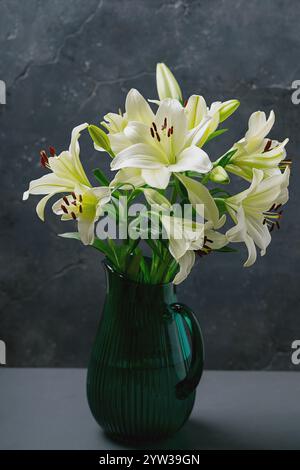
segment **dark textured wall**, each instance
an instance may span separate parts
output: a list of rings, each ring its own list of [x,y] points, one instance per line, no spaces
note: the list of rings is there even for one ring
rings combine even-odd
[[[269,111],[272,107],[278,115],[273,136],[279,139],[290,136],[288,151],[294,162],[291,186],[291,200],[285,211],[282,229],[274,235],[266,256],[249,269],[241,267],[247,253],[211,255],[199,261],[191,276],[179,289],[180,298],[197,311],[205,335],[207,368],[291,369],[290,350],[292,340],[300,338],[299,237],[299,126],[300,108],[291,103],[291,82],[300,78],[299,58],[300,44],[300,4],[293,0],[162,1],[128,0],[0,0],[0,78],[7,83],[7,104],[0,106],[0,172],[1,181],[0,228],[0,339],[6,340],[8,366],[85,366],[100,315],[104,292],[104,277],[98,254],[74,241],[64,240],[57,237],[65,228],[50,212],[45,225],[35,217],[35,197],[25,204],[20,200],[29,180],[42,175],[38,160],[38,152],[43,146],[54,145],[59,151],[67,147],[72,128],[83,121],[97,123],[101,115],[122,106],[128,89],[135,87],[148,97],[155,97],[155,63],[163,60],[174,70],[187,95],[192,92],[203,94],[208,100],[238,98],[242,106],[229,122],[231,130],[210,152],[221,151],[244,134],[249,114],[258,109]],[[108,162],[102,154],[96,153],[87,138],[82,153],[87,168],[99,166],[107,170]]]

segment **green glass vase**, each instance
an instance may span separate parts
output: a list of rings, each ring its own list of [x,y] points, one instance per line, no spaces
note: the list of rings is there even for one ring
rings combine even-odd
[[[203,368],[203,342],[200,328],[196,318],[189,308],[177,302],[175,287],[172,283],[159,285],[137,283],[130,280],[115,271],[109,264],[105,262],[107,285],[106,298],[102,315],[92,350],[87,377],[87,396],[91,411],[97,422],[110,437],[127,442],[151,441],[166,438],[180,429],[190,415],[194,404],[196,387],[201,377]]]

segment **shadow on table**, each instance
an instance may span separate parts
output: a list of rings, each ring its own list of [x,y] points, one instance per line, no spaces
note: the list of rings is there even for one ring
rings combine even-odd
[[[112,446],[117,446],[126,449],[157,450],[193,450],[216,449],[245,449],[245,443],[238,435],[234,435],[227,429],[222,428],[216,424],[194,419],[190,419],[183,427],[180,431],[176,433],[173,437],[166,440],[155,443],[149,443],[141,445],[132,446],[121,444],[111,440],[108,436],[105,436],[108,448],[112,448]]]

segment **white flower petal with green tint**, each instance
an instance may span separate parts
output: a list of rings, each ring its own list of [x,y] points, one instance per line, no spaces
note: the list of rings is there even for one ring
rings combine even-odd
[[[141,169],[131,168],[126,168],[118,171],[116,175],[109,185],[112,189],[113,188],[119,185],[124,189],[132,189],[132,186],[137,187],[143,186],[145,183],[144,179],[142,177],[142,171]]]
[[[23,196],[23,200],[27,200],[30,195],[40,195],[61,192],[66,192],[70,191],[74,188],[74,184],[70,180],[59,177],[52,173],[50,173],[30,182],[28,190],[24,192]]]
[[[182,183],[185,187],[188,193],[189,201],[195,206],[203,204],[204,206],[204,216],[207,220],[212,221],[214,228],[218,228],[224,224],[225,217],[220,217],[218,208],[215,202],[208,189],[204,185],[197,181],[193,179],[178,173],[177,172],[176,176]]]
[[[212,168],[212,164],[207,154],[201,148],[194,146],[192,146],[187,148],[178,156],[175,164],[169,166],[169,170],[173,172],[195,171],[199,173],[205,173],[209,172]]]
[[[72,157],[73,164],[76,171],[76,173],[79,177],[75,179],[79,179],[82,184],[90,185],[80,160],[80,153],[79,138],[82,131],[88,127],[88,123],[84,123],[74,128],[72,132],[71,141],[69,149],[69,152]],[[49,164],[51,168],[51,161],[56,158],[58,159],[61,157],[53,157],[49,158]]]
[[[248,257],[245,263],[244,262],[244,267],[249,267],[255,263],[257,255],[255,246],[254,242],[251,237],[247,233],[245,215],[243,209],[239,208],[236,214],[237,219],[237,223],[234,227],[227,231],[226,235],[229,241],[234,243],[235,242],[244,242],[248,250]]]
[[[181,283],[187,278],[191,271],[194,265],[195,261],[195,255],[194,251],[188,251],[178,260],[179,266],[179,271],[176,275],[173,281],[174,284],[177,285]]]
[[[155,169],[162,168],[164,165],[161,154],[156,148],[146,144],[135,144],[122,151],[112,160],[111,165],[111,170],[118,170],[122,168],[136,168]]]
[[[153,189],[149,188],[145,188],[144,187],[143,192],[147,201],[150,205],[155,205],[160,206],[163,208],[169,209],[171,208],[171,204],[165,196],[164,196],[159,192]]]
[[[142,122],[148,125],[150,125],[154,118],[154,115],[148,103],[140,93],[135,89],[131,89],[127,95],[125,104],[126,114],[128,121],[135,121]]]
[[[207,105],[205,100],[202,96],[196,95],[191,95],[189,98],[187,103],[185,107],[185,111],[187,116],[188,129],[192,129],[198,126],[207,115],[208,110]]]
[[[54,192],[43,197],[39,202],[36,207],[36,212],[39,218],[43,221],[44,221],[44,213],[46,205],[50,198],[54,196]]]
[[[178,155],[184,147],[187,133],[187,121],[184,109],[178,101],[174,99],[164,99],[161,103],[157,111],[154,121],[161,139],[161,146],[164,148],[165,152],[169,157],[169,162],[176,158],[176,155]],[[169,138],[167,130],[173,127],[173,133]],[[161,131],[166,122],[166,126],[165,133]]]
[[[156,76],[157,90],[160,100],[167,98],[172,98],[177,100],[182,101],[182,95],[181,90],[177,81],[172,73],[168,67],[163,63],[158,63],[156,69]]]
[[[118,133],[112,134],[109,135],[109,139],[112,151],[116,154],[117,154],[131,145],[131,142],[123,131]],[[95,147],[96,150],[101,150],[99,149]]]
[[[163,189],[167,188],[170,179],[171,173],[168,168],[164,167],[162,167],[158,169],[143,169],[141,170],[142,178],[144,179],[145,183],[151,186],[155,187],[159,189]]]

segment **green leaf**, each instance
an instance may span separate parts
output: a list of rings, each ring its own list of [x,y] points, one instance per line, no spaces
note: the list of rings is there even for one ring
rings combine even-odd
[[[228,246],[225,246],[219,249],[215,249],[212,251],[217,252],[238,252],[238,250],[231,247],[227,245]]]
[[[109,257],[111,257],[111,252],[106,242],[105,241],[98,238],[95,238],[92,246],[103,253],[104,254]]]
[[[226,213],[227,213],[227,208],[225,202],[222,198],[216,198],[214,199],[219,211],[220,215],[220,216]]]
[[[227,191],[221,188],[214,188],[210,190],[209,191],[212,196],[220,195],[219,196],[224,198],[231,197],[231,194]]]
[[[112,254],[106,242],[100,239],[96,238],[95,238],[93,243],[91,246],[100,251],[106,256],[111,259],[112,255]],[[69,233],[59,234],[59,236],[63,238],[74,239],[81,241],[80,234],[77,232],[67,232]]]
[[[97,168],[93,170],[93,173],[95,177],[100,183],[101,185],[105,186],[109,186],[109,182],[105,175],[104,174],[101,169]]]
[[[131,256],[130,261],[130,263],[127,269],[126,273],[130,278],[135,279],[136,279],[140,268],[140,263],[143,256],[142,250],[138,249],[136,250],[136,254]]]
[[[208,138],[205,143],[207,143],[217,137],[228,131],[228,129],[224,128],[225,129],[221,129],[217,130],[210,134]]]
[[[224,168],[228,165],[230,161],[233,156],[237,151],[237,149],[234,149],[229,151],[218,160],[215,162],[214,166],[221,166]]]

